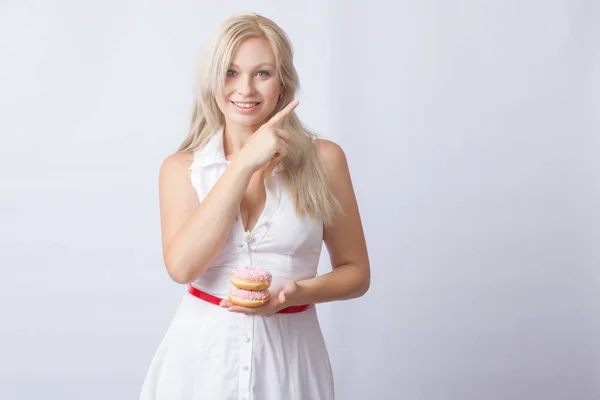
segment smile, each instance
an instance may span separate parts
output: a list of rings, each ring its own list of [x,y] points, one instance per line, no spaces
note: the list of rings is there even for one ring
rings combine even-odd
[[[246,112],[250,112],[256,109],[260,102],[232,102],[234,101],[230,102],[235,105],[235,106],[238,111],[246,113]]]

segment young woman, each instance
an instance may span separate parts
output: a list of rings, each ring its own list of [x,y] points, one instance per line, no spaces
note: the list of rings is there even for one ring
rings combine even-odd
[[[219,27],[199,68],[196,101],[189,133],[177,152],[166,158],[160,169],[159,188],[164,259],[170,278],[188,287],[176,314],[152,361],[141,392],[141,400],[244,399],[271,400],[311,399],[325,400],[334,398],[333,376],[314,304],[356,298],[369,290],[370,270],[364,235],[345,155],[336,143],[319,139],[302,125],[294,111],[299,102],[294,98],[299,82],[293,63],[292,49],[285,32],[270,19],[251,13],[233,15]],[[246,308],[232,304],[228,298],[232,270],[247,266],[261,266],[271,273],[270,300],[262,306]],[[328,250],[333,270],[317,277],[317,268],[323,242]]]

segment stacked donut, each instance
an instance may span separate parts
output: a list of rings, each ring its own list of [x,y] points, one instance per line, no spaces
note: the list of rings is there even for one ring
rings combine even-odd
[[[232,304],[245,307],[257,307],[266,304],[270,298],[270,294],[268,290],[271,284],[272,276],[270,272],[264,268],[257,266],[247,266],[249,267],[237,268],[231,272],[230,281],[233,286],[230,290],[229,295],[229,299]]]

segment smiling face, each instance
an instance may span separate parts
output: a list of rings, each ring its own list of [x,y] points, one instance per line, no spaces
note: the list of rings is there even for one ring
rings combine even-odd
[[[223,93],[217,94],[216,99],[217,104],[224,116],[226,125],[257,129],[261,125],[266,122],[276,106],[279,96],[282,92],[280,81],[277,74],[275,57],[269,44],[264,38],[249,38],[240,42],[232,56],[232,61],[226,76]]]

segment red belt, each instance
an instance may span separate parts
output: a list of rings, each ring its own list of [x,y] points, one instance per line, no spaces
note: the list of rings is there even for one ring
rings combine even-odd
[[[191,285],[188,285],[188,292],[194,296],[205,301],[215,305],[220,305],[220,303],[223,299],[209,294],[198,289]],[[290,306],[279,311],[277,313],[295,313],[302,312],[308,309],[311,305],[300,305],[296,306]]]

